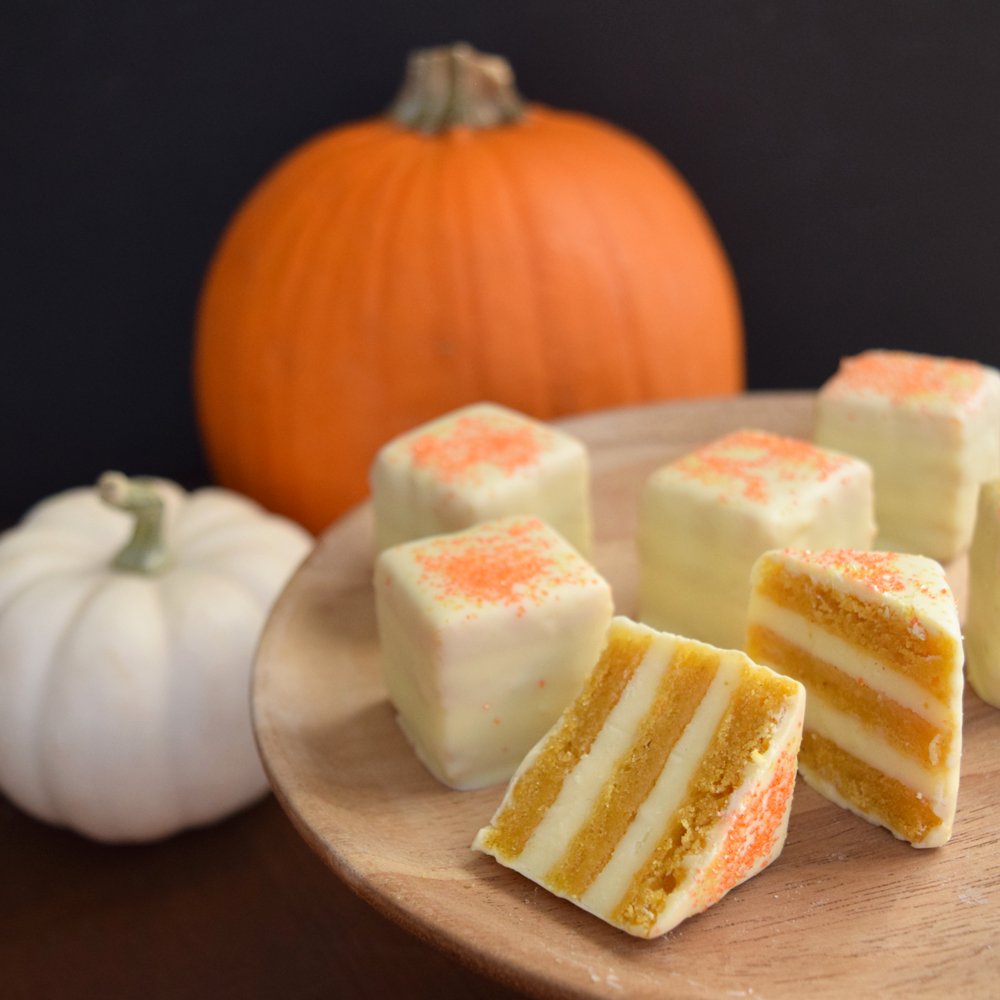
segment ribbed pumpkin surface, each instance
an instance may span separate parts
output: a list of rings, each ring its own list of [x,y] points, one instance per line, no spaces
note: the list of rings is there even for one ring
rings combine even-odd
[[[438,414],[475,400],[494,400],[543,418],[654,399],[732,393],[743,386],[743,337],[736,290],[723,250],[700,204],[674,170],[648,146],[597,120],[531,105],[517,124],[423,136],[383,118],[332,130],[295,151],[264,180],[231,222],[209,271],[199,310],[195,392],[208,456],[219,481],[318,531],[367,493],[366,471],[377,448],[390,437]]]

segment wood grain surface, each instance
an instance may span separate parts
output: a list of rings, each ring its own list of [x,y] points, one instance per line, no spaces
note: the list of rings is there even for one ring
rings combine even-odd
[[[468,848],[475,832],[489,819],[503,792],[502,786],[462,794],[442,787],[421,766],[400,733],[380,679],[371,582],[373,551],[371,513],[366,504],[329,530],[281,598],[264,635],[255,672],[253,702],[259,745],[277,795],[298,829],[337,875],[384,914],[483,973],[533,995],[585,997],[780,998],[996,996],[1000,954],[993,944],[1000,926],[1000,864],[995,831],[1000,814],[1000,715],[967,691],[962,780],[954,839],[942,849],[919,851],[826,801],[799,780],[785,850],[774,866],[656,942],[634,940]],[[593,461],[597,566],[611,581],[619,613],[635,614],[636,574],[634,535],[638,489],[652,468],[728,430],[748,425],[807,437],[811,431],[813,396],[794,392],[641,407],[579,418],[563,423],[589,445]],[[957,591],[962,591],[962,566],[950,567]]]

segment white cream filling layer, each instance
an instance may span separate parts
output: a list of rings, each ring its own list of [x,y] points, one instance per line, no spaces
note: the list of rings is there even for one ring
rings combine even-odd
[[[929,772],[922,764],[900,752],[872,731],[856,717],[844,713],[830,706],[813,690],[809,690],[807,698],[805,721],[806,728],[831,741],[848,753],[880,772],[903,783],[930,800],[936,805],[946,797],[946,782],[940,773]]]
[[[933,725],[942,728],[952,724],[953,711],[950,705],[943,703],[924,687],[887,666],[880,660],[759,594],[754,594],[750,620],[769,629],[788,642],[827,662],[852,679],[862,681],[878,693],[920,716]],[[810,700],[816,696],[810,691]]]
[[[686,793],[689,782],[708,749],[738,681],[738,673],[722,663],[707,692],[671,753],[656,783],[618,844],[610,860],[579,901],[583,907],[598,915],[607,914],[619,903],[634,874],[646,861],[656,847],[664,828],[664,821],[676,811]]]
[[[611,777],[619,760],[631,747],[638,727],[654,698],[662,675],[661,666],[665,659],[672,656],[675,644],[670,636],[658,635],[653,640],[591,748],[566,777],[555,800],[533,832],[519,856],[510,862],[511,866],[529,876],[541,878],[560,860],[566,845],[585,822],[601,789]]]

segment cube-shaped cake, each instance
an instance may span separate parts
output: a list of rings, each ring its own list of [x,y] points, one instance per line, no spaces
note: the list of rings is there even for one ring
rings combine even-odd
[[[815,437],[817,443],[862,457],[873,467],[879,548],[917,553],[947,562],[967,549],[972,537],[979,483],[1000,476],[1000,372],[975,362],[896,351],[873,350],[842,361],[839,371],[821,388],[817,401]]]
[[[370,474],[377,546],[381,548],[418,538],[460,530],[484,521],[515,514],[536,515],[556,529],[585,556],[589,555],[591,540],[589,465],[586,449],[579,439],[497,404],[482,403],[460,409],[396,438],[379,451]]]
[[[647,481],[640,498],[638,537],[640,564],[640,618],[648,624],[723,647],[743,648],[751,568],[759,554],[774,547],[869,547],[874,535],[872,476],[865,462],[803,441],[758,430],[744,429],[724,436],[657,470]]]
[[[595,569],[557,532],[537,518],[516,516],[487,522],[461,532],[408,542],[382,551],[375,568],[376,607],[383,675],[402,729],[428,769],[444,784],[464,790],[507,780],[525,754],[575,696],[602,647],[612,612],[611,588]]]
[[[969,555],[968,608],[965,630],[965,647],[969,682],[981,699],[1000,708],[1000,479],[983,484],[980,491],[977,518]]]
[[[956,808],[962,741],[963,651],[956,603],[940,564],[923,556],[882,552],[785,550],[765,553],[755,565],[746,649],[751,657],[802,682],[807,692],[805,726],[799,758],[799,770],[808,783],[828,798],[918,847],[940,846],[950,838]]]
[[[474,847],[615,926],[639,937],[655,938],[718,900],[731,889],[760,871],[779,855],[785,840],[802,729],[805,692],[800,684],[753,662],[745,655],[654,630],[618,617],[609,628],[608,641],[581,694],[521,764],[490,824],[478,833]]]

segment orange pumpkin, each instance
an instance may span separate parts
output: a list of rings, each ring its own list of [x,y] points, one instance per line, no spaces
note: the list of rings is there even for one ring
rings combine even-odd
[[[209,269],[199,308],[195,363],[196,396],[207,455],[218,480],[317,531],[366,494],[366,471],[379,445],[403,430],[473,400],[494,400],[542,418],[663,398],[733,393],[744,385],[743,335],[736,288],[725,254],[703,208],[678,174],[653,149],[610,125],[585,116],[521,103],[505,61],[459,46],[415,54],[400,96],[386,116],[327,131],[290,155],[264,179],[231,221]]]

